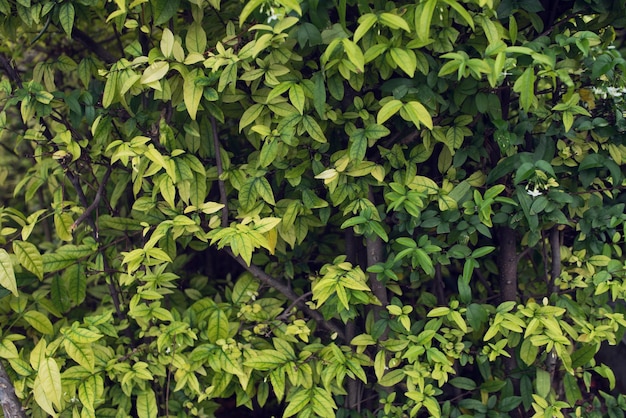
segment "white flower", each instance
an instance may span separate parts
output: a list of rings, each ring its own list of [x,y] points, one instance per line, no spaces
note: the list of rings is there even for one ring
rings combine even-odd
[[[536,197],[542,195],[542,192],[539,190],[538,190],[536,186],[532,189],[533,190],[527,189],[528,196],[529,195],[533,197]]]
[[[623,90],[620,88],[609,86],[611,87],[607,87],[607,93],[610,95],[614,97],[621,97],[623,93]]]
[[[268,14],[267,23],[271,23],[272,21],[276,21],[282,16],[281,14],[277,14],[273,8],[274,7],[271,7]]]

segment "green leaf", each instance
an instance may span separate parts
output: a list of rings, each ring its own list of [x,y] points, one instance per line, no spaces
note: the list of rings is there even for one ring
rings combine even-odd
[[[279,351],[275,350],[261,350],[253,353],[255,354],[244,362],[245,367],[250,367],[256,370],[266,371],[275,369],[283,365],[289,361],[289,360],[285,354]]]
[[[95,363],[95,355],[90,343],[79,343],[72,340],[73,339],[66,338],[63,342],[64,347],[68,356],[86,369],[92,372],[94,371]]]
[[[48,402],[60,409],[63,394],[62,389],[61,375],[60,374],[59,368],[55,360],[51,358],[44,358],[39,365],[36,381],[37,379],[43,388],[43,395]],[[39,399],[35,400],[39,403]]]
[[[67,212],[63,212],[61,213],[54,213],[54,223],[56,232],[59,238],[65,241],[73,241],[72,229],[73,219],[71,214]]]
[[[399,100],[393,99],[384,104],[379,111],[377,115],[377,124],[381,125],[390,118],[394,115],[403,107],[403,103]]]
[[[450,379],[449,383],[453,386],[460,389],[465,390],[471,391],[476,389],[477,387],[476,383],[472,380],[468,378],[462,377],[456,377],[451,379]]]
[[[163,24],[168,22],[174,16],[178,10],[180,4],[180,0],[152,0],[150,1],[153,11],[154,25],[159,26]]]
[[[303,87],[298,84],[293,84],[289,90],[289,98],[294,107],[298,110],[300,114],[304,113],[305,100],[306,100]]]
[[[203,87],[197,83],[198,79],[202,78],[204,73],[199,69],[194,69],[187,74],[184,78],[183,90],[184,102],[191,119],[195,121],[197,112],[203,92]]]
[[[535,73],[533,67],[528,67],[522,74],[515,82],[513,88],[514,91],[520,94],[520,103],[523,110],[529,110],[533,104],[535,97],[534,90],[534,86],[536,78]]]
[[[188,27],[186,36],[185,41],[185,45],[190,53],[197,53],[202,54],[206,51],[207,39],[206,33],[199,22],[194,21]]]
[[[13,251],[21,265],[26,269],[36,275],[42,281],[44,273],[43,263],[43,259],[36,246],[29,242],[15,240],[13,243]]]
[[[235,284],[233,288],[231,296],[231,300],[233,304],[243,304],[248,302],[254,297],[256,297],[256,293],[259,288],[260,284],[258,280],[251,274],[243,273],[239,278]]]
[[[167,73],[169,69],[169,63],[166,61],[157,61],[152,64],[145,69],[140,81],[143,84],[149,84],[162,79]]]
[[[416,57],[414,52],[410,50],[401,48],[391,48],[389,51],[391,57],[398,67],[400,67],[409,77],[413,78],[415,71],[417,67],[417,62]]]
[[[392,387],[396,385],[402,381],[405,377],[405,372],[401,369],[395,369],[384,375],[383,378],[378,380],[378,384],[384,387]]]
[[[361,161],[364,159],[367,149],[367,139],[364,134],[362,135],[358,135],[351,138],[349,149],[349,156],[351,160],[357,161]]]
[[[81,380],[78,386],[78,397],[84,407],[91,412],[95,412],[95,407],[97,400],[97,394],[102,393],[103,389],[103,381],[101,377],[97,375],[91,375],[85,379],[81,379]],[[64,379],[66,376],[64,373]]]
[[[31,310],[24,313],[23,318],[34,328],[38,331],[44,334],[52,335],[54,332],[53,326],[49,319],[44,315],[40,312]]]
[[[383,24],[387,26],[392,29],[404,29],[407,33],[411,31],[409,26],[407,22],[401,17],[392,13],[384,12],[380,14],[379,21]]]
[[[471,16],[464,7],[455,0],[440,0],[447,4],[451,6],[468,24],[473,30],[475,27],[473,20]]]
[[[378,17],[373,13],[368,13],[359,17],[358,21],[359,25],[355,31],[353,37],[355,43],[359,41],[371,28],[378,20]]]
[[[158,410],[155,393],[152,389],[148,387],[137,394],[136,408],[137,414],[139,418],[156,418],[158,415]]]
[[[423,41],[427,41],[429,37],[430,33],[430,28],[435,9],[438,0],[428,0],[425,2],[420,4],[416,10],[415,15],[415,26],[419,39]]]
[[[249,15],[263,4],[264,4],[265,0],[249,0],[251,1],[247,1],[244,7],[239,16],[239,23],[240,27],[242,26]]]
[[[306,114],[302,119],[302,124],[304,128],[311,137],[313,139],[318,142],[326,144],[327,140],[323,131],[320,126],[314,118]]]
[[[356,68],[361,74],[365,71],[364,67],[365,61],[363,53],[361,49],[357,44],[346,38],[343,38],[342,42],[344,50],[350,61]]]
[[[572,368],[576,368],[581,367],[585,365],[594,358],[595,355],[599,348],[594,344],[586,344],[581,347],[573,352],[571,356],[572,364]]]
[[[207,337],[210,342],[214,343],[220,339],[224,339],[228,338],[229,332],[229,323],[227,315],[220,309],[215,309],[211,314],[208,319],[207,332]]]
[[[311,391],[306,389],[297,389],[288,399],[288,403],[286,408],[283,414],[283,418],[287,418],[297,414],[305,408],[311,401]]]
[[[11,292],[14,296],[18,296],[17,284],[14,271],[12,262],[8,253],[4,249],[0,248],[0,285]]]
[[[72,2],[68,0],[61,4],[59,8],[59,21],[62,27],[68,36],[71,36],[74,23],[75,15],[75,10]]]
[[[537,368],[536,371],[535,389],[537,395],[543,398],[547,398],[551,388],[551,384],[550,373],[545,370]]]
[[[432,130],[433,128],[433,123],[432,118],[427,109],[420,103],[416,101],[412,101],[403,105],[402,109],[408,116],[411,121],[419,128],[420,123]]]

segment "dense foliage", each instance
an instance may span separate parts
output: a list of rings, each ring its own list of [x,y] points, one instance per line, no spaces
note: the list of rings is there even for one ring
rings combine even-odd
[[[0,227],[0,396],[5,416],[128,417],[244,416],[246,407],[262,416],[334,417],[471,416],[507,417],[624,416],[626,398],[608,392],[617,385],[612,368],[596,356],[601,346],[620,342],[625,324],[623,303],[626,297],[624,164],[626,160],[624,61],[619,51],[626,21],[624,0],[421,0],[411,3],[376,0],[133,0],[0,0],[1,48]]]

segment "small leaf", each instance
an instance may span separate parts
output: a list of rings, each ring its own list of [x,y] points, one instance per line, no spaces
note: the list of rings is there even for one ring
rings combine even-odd
[[[377,115],[377,124],[381,125],[399,111],[403,107],[403,103],[400,100],[394,99],[384,104],[379,111]]]
[[[75,16],[75,10],[73,5],[71,1],[67,0],[59,7],[59,21],[64,30],[68,36],[71,36],[73,28]]]
[[[207,332],[207,337],[210,342],[214,343],[220,339],[224,339],[228,338],[229,332],[229,325],[228,318],[224,312],[220,309],[215,309],[208,319]]]
[[[18,295],[17,285],[14,271],[12,262],[8,253],[4,249],[0,248],[0,285],[6,289],[12,292],[13,295],[17,297]]]
[[[43,259],[37,248],[34,244],[27,242],[17,240],[13,242],[13,250],[18,260],[23,267],[37,276],[42,281],[44,273],[43,263]]]
[[[194,119],[195,121],[197,112],[203,92],[203,87],[197,83],[197,79],[204,77],[200,69],[195,69],[188,73],[184,80],[183,88],[184,98],[184,102],[188,112],[193,121]]]
[[[53,326],[49,319],[45,315],[40,312],[31,310],[32,311],[25,312],[23,317],[32,327],[43,334],[53,335],[54,331]]]
[[[139,418],[156,418],[158,415],[158,410],[155,393],[152,389],[148,387],[137,394],[136,408],[137,414]]]
[[[169,63],[166,61],[157,61],[152,64],[145,69],[140,81],[143,84],[149,84],[162,79],[167,73],[169,69]]]

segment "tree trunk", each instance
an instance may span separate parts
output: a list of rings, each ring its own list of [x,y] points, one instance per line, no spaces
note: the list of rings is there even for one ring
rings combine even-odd
[[[15,394],[14,388],[5,369],[3,364],[0,361],[0,403],[4,416],[8,418],[26,418],[26,415],[23,409],[20,401]]]

